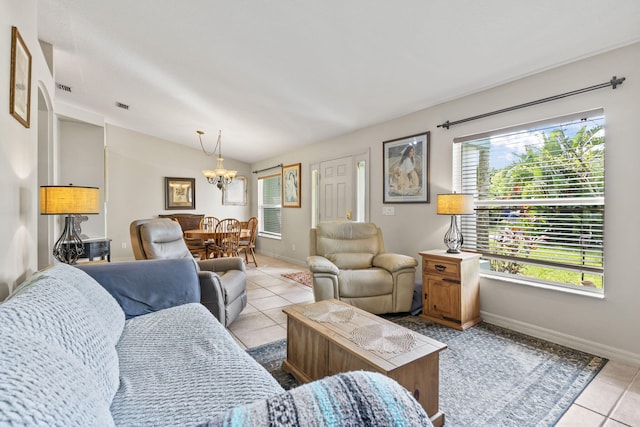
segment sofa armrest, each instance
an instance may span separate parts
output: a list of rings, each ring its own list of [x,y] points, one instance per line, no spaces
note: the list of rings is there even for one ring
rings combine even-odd
[[[182,258],[180,259],[162,259],[112,263],[82,264],[76,266],[91,276],[113,296],[122,308],[127,319],[160,310],[188,303],[200,302],[201,293],[195,264],[192,259]]]
[[[246,271],[245,264],[243,258],[239,257],[228,257],[224,258],[216,258],[196,261],[201,271],[223,272],[231,270],[235,270]]]
[[[400,254],[390,253],[383,253],[377,255],[373,258],[372,265],[375,267],[382,268],[392,273],[406,268],[415,268],[418,264],[417,260],[412,257]]]
[[[201,426],[325,426],[330,425],[371,426],[378,427],[394,425],[419,426],[432,426],[428,416],[420,405],[407,390],[390,378],[378,373],[363,371],[354,371],[347,373],[339,374],[300,386],[272,397],[216,414]]]
[[[309,268],[312,273],[327,273],[337,275],[339,274],[339,270],[337,266],[326,258],[321,256],[310,256],[306,258],[306,262]]]
[[[201,293],[201,298],[200,302],[218,319],[222,325],[226,325],[225,321],[226,319],[224,292],[220,277],[215,273],[211,271],[199,271],[198,275]]]

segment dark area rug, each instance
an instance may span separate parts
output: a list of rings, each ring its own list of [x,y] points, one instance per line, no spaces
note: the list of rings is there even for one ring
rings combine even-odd
[[[446,427],[469,426],[553,426],[608,360],[492,325],[483,323],[462,332],[433,323],[416,316],[404,315],[383,316],[395,323],[447,344],[448,348],[440,354],[440,409],[445,413]],[[297,380],[282,370],[281,364],[286,356],[286,341],[282,340],[247,350],[249,354],[268,370],[285,389],[297,386]]]

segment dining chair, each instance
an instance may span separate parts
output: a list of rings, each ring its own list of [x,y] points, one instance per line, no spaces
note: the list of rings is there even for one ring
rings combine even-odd
[[[217,217],[213,216],[205,216],[200,220],[199,227],[200,229],[205,230],[215,231],[217,225],[220,220]]]
[[[200,221],[199,225],[199,229],[209,231],[215,231],[218,224],[220,220],[214,216],[204,216]],[[205,257],[208,259],[214,250],[215,244],[215,238],[210,238],[208,239],[204,239],[205,253]]]
[[[214,251],[214,257],[221,257],[225,256],[234,257],[239,255],[239,244],[241,229],[241,224],[237,219],[227,218],[219,221],[216,227],[215,240],[213,249]]]
[[[249,234],[248,236],[239,242],[239,251],[244,252],[246,265],[250,262],[247,256],[250,254],[254,263],[257,268],[258,266],[255,255],[255,240],[257,232],[258,222],[258,217],[251,217],[247,222],[247,227]]]

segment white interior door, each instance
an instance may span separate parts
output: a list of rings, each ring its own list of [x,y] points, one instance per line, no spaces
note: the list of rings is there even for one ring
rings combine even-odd
[[[353,191],[353,158],[349,156],[320,163],[319,190],[318,211],[319,209],[319,221],[346,220],[351,220],[354,200]]]

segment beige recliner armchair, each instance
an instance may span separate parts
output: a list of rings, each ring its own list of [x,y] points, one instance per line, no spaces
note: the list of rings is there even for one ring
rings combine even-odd
[[[314,296],[316,301],[334,298],[375,314],[410,311],[413,297],[417,260],[409,256],[385,252],[381,230],[374,223],[336,222],[318,223],[316,228],[310,230],[310,255],[306,260],[312,274]]]
[[[247,304],[246,277],[245,263],[241,257],[200,260],[194,260],[198,267],[201,292],[201,301],[223,325],[227,326],[236,319]],[[193,258],[183,239],[183,233],[179,223],[167,218],[134,220],[130,226],[130,235],[135,259]]]

